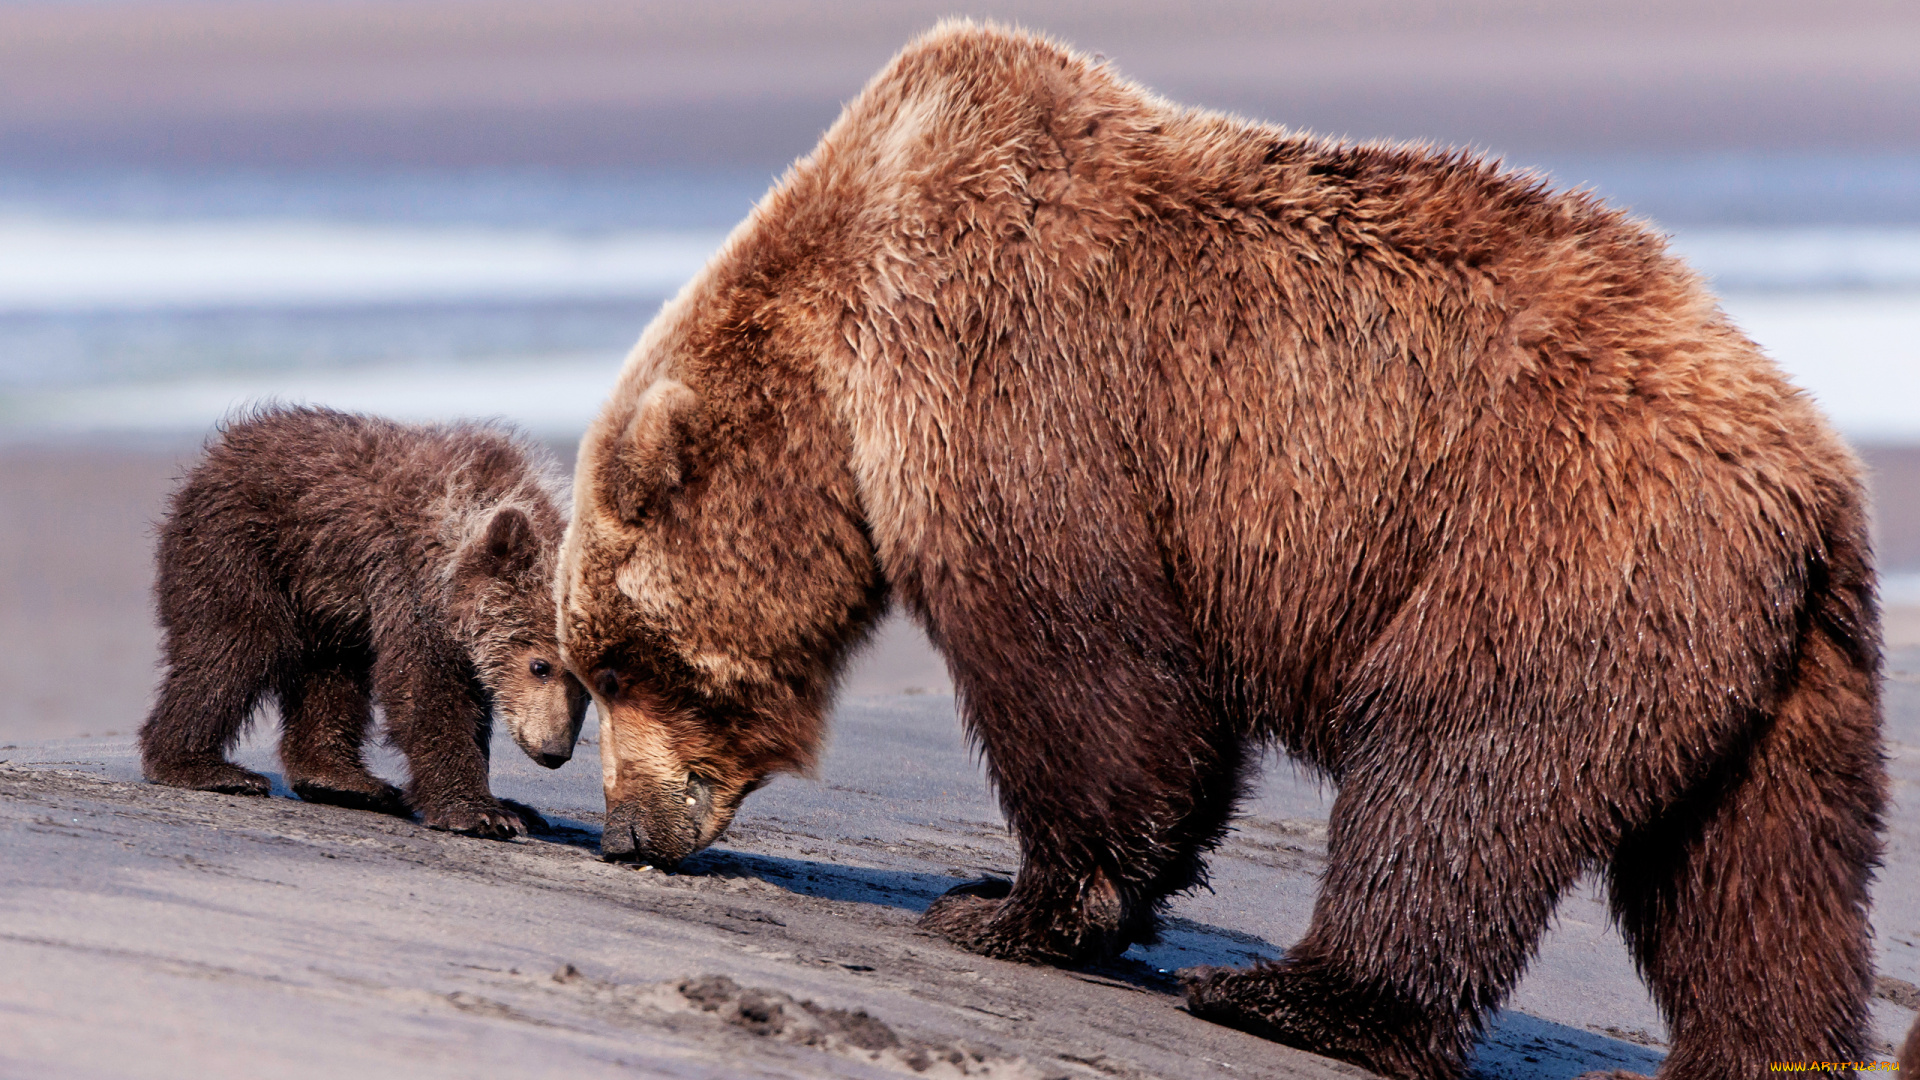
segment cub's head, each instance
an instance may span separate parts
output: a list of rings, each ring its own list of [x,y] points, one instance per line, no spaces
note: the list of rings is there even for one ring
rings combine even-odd
[[[574,511],[559,566],[561,637],[568,666],[589,689],[599,709],[607,817],[602,856],[670,868],[721,835],[745,797],[775,772],[806,770],[817,753],[836,669],[851,646],[865,633],[884,596],[876,559],[856,500],[846,446],[810,384],[780,377],[783,365],[768,357],[780,336],[734,318],[703,336],[696,332],[661,352],[708,361],[631,370],[584,442],[577,467]]]
[[[544,539],[527,509],[507,504],[492,511],[481,528],[462,545],[455,561],[452,586],[455,631],[466,646],[479,679],[491,696],[494,713],[529,757],[549,768],[557,768],[570,759],[581,728],[589,695],[564,668],[557,639],[553,579],[557,549],[558,517],[550,523]]]

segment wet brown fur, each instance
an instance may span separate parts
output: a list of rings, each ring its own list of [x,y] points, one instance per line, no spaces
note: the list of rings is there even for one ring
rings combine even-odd
[[[403,814],[416,810],[429,826],[498,837],[514,835],[538,820],[529,809],[495,800],[488,783],[488,751],[495,712],[529,755],[553,768],[570,757],[588,698],[559,661],[551,580],[564,521],[549,460],[508,433],[482,426],[416,427],[321,409],[269,408],[229,424],[174,494],[159,537],[156,603],[165,638],[166,673],[155,707],[139,734],[147,777],[160,784],[244,794],[267,795],[268,779],[226,760],[265,694],[276,698],[281,716],[280,754],[289,786],[305,799]],[[404,794],[368,772],[361,755],[376,700],[384,712],[387,736],[407,757],[411,779]]]
[[[1167,896],[1200,883],[1260,743],[1273,741],[1338,783],[1326,877],[1311,925],[1283,962],[1195,976],[1194,1013],[1401,1077],[1451,1077],[1524,967],[1558,900],[1583,871],[1603,870],[1623,932],[1672,1029],[1664,1078],[1751,1077],[1769,1060],[1859,1059],[1870,974],[1866,914],[1885,791],[1878,712],[1878,622],[1857,462],[1654,232],[1602,205],[1475,157],[1412,146],[1348,145],[1167,104],[1082,57],[1026,35],[949,23],[896,57],[647,331],[582,448],[560,582],[565,654],[601,703],[611,855],[671,864],[714,837],[755,782],[812,759],[837,668],[892,594],[942,648],[1024,857],[1009,896],[980,887],[942,899],[925,921],[966,948],[1013,959],[1079,963],[1147,936]]]

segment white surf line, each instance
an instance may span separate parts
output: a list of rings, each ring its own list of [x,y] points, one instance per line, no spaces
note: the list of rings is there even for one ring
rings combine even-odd
[[[584,431],[609,394],[625,357],[614,355],[541,356],[482,362],[442,363],[226,378],[202,378],[150,384],[116,384],[0,395],[0,438],[97,433],[165,434],[205,432],[237,410],[270,402],[317,405],[348,411],[374,413],[413,423],[497,417],[539,436],[576,436]]]
[[[1920,607],[1920,572],[1902,572],[1898,573],[1883,573],[1878,580],[1880,603],[1885,607]]]
[[[36,431],[202,431],[238,403],[270,396],[425,420],[497,414],[548,430],[582,430],[605,397],[619,368],[620,356],[571,354],[487,361],[416,363],[336,370],[184,378],[170,381],[27,390],[0,394],[0,430],[19,437]],[[1843,434],[1858,441],[1920,442],[1920,290],[1904,294],[1760,294],[1728,298],[1729,314],[1816,400]]]
[[[1670,238],[1670,247],[1724,292],[1773,290],[1920,289],[1920,227],[1811,227],[1766,229],[1693,229],[1680,231]]]
[[[1898,293],[1735,294],[1724,298],[1723,305],[1732,320],[1787,372],[1797,385],[1809,392],[1843,434],[1861,441],[1920,441],[1920,289]]]
[[[267,306],[315,306],[429,301],[651,295],[673,290],[695,273],[725,238],[719,231],[617,233],[598,235],[476,228],[379,227],[313,222],[116,222],[0,217],[0,312]]]

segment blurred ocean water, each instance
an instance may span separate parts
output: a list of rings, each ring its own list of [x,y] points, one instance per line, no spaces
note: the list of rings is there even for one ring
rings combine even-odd
[[[0,174],[0,438],[95,432],[198,433],[248,401],[306,401],[422,419],[472,415],[505,416],[545,435],[577,434],[596,411],[627,349],[660,303],[697,270],[773,179],[753,172],[552,172],[526,170],[440,173]],[[1810,391],[1851,438],[1920,442],[1920,158],[1782,164],[1575,163],[1553,173],[1569,186],[1585,184],[1671,229],[1674,247],[1715,284],[1733,318]]]

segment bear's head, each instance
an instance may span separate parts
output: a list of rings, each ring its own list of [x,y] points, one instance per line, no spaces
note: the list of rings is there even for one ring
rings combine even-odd
[[[588,694],[564,668],[557,639],[553,584],[558,536],[543,537],[526,509],[505,504],[493,510],[456,554],[451,582],[452,623],[490,697],[495,715],[527,755],[548,768],[557,768],[570,759],[582,726]],[[548,532],[558,534],[557,520]]]
[[[803,321],[764,294],[711,281],[702,295],[683,296],[644,336],[610,403],[584,438],[576,470],[575,500],[558,570],[562,643],[569,668],[586,684],[599,710],[607,818],[602,857],[671,868],[726,829],[745,796],[776,772],[808,770],[818,749],[837,667],[870,626],[884,599],[884,588],[849,466],[847,444],[801,359],[810,346]]]

